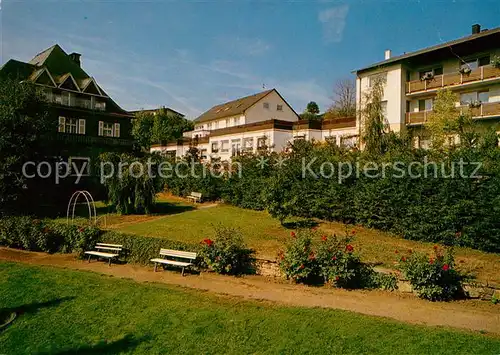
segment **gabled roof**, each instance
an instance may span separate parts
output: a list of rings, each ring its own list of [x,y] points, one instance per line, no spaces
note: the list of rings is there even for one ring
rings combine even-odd
[[[397,56],[391,58],[354,71],[354,73],[357,73],[383,66],[390,64],[395,64],[406,59],[430,53],[431,52],[446,49],[450,47],[479,39],[482,39],[489,36],[500,34],[500,27],[489,30],[484,30],[479,33],[470,35],[454,40],[444,43],[432,46],[412,52]]]
[[[196,123],[204,122],[213,120],[237,115],[242,114],[249,108],[262,99],[270,93],[277,90],[271,89],[259,93],[241,98],[218,105],[213,107],[204,113],[194,120],[195,124]]]
[[[49,48],[38,54],[30,60],[29,64],[35,65],[39,67],[41,66],[45,66],[53,76],[58,76],[71,73],[75,80],[82,80],[90,77],[77,63],[75,63],[69,55],[57,44]]]
[[[11,59],[5,63],[0,69],[0,77],[11,77],[14,79],[24,80],[28,78],[33,72],[36,68],[35,66],[28,63],[23,62]]]

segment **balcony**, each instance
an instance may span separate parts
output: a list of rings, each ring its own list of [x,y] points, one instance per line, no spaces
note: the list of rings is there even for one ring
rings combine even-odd
[[[197,130],[189,131],[183,133],[183,137],[194,139],[194,138],[198,137],[200,138],[209,136],[211,131],[210,130],[200,129]]]
[[[487,118],[491,117],[500,116],[500,102],[492,102],[490,103],[481,103],[480,107],[472,108],[470,110],[472,114],[473,118],[478,119],[483,118]],[[433,111],[429,110],[430,111],[412,112],[406,113],[406,125],[416,125],[423,124],[427,121],[429,116],[431,115]],[[461,106],[457,108],[457,112],[462,112],[470,109],[466,106]]]
[[[493,81],[500,78],[500,68],[496,68],[490,65],[486,65],[473,70],[468,74],[462,74],[458,72],[439,75],[434,76],[432,79],[426,80],[414,80],[406,83],[406,94],[413,94],[438,90],[445,87],[449,87],[451,88],[467,84],[470,84]]]
[[[84,135],[64,133],[57,133],[56,138],[60,141],[67,143],[75,143],[84,145],[95,146],[115,146],[130,147],[133,145],[133,141],[128,139],[108,137],[100,137]]]

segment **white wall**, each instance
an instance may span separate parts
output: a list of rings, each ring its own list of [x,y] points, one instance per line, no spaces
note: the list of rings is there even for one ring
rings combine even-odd
[[[299,119],[295,113],[275,91],[271,91],[268,95],[246,110],[246,124],[275,119],[287,121],[296,121]],[[283,111],[277,111],[277,105],[282,105]],[[264,109],[264,103],[269,103],[269,109]]]

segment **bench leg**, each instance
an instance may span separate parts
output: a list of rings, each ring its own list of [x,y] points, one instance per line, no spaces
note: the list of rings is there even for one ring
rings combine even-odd
[[[182,267],[182,271],[181,275],[184,276],[184,269],[186,268]]]
[[[154,272],[157,272],[157,264],[155,261]]]
[[[91,257],[91,255],[89,255],[88,259],[88,263],[90,263]]]

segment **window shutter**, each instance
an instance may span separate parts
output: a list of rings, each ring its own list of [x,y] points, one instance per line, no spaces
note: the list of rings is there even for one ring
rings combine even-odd
[[[78,132],[79,134],[83,134],[84,136],[85,132],[85,126],[86,122],[85,119],[79,119],[79,125]]]
[[[104,123],[103,121],[99,121],[98,134],[99,136],[103,136]]]
[[[113,131],[114,135],[112,136],[119,138],[120,136],[120,125],[119,123],[115,123],[114,126],[114,133]]]
[[[59,116],[59,123],[58,132],[64,133],[65,131],[65,117]]]

